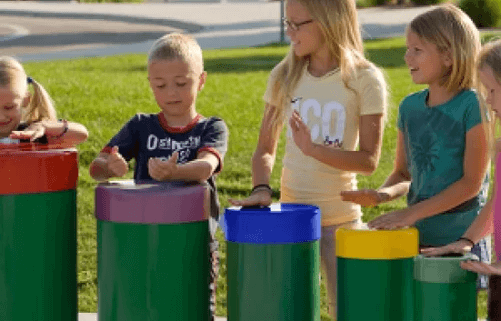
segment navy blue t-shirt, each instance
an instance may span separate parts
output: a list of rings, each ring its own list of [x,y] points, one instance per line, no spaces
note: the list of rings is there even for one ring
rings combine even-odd
[[[214,173],[218,173],[222,169],[224,156],[227,150],[228,132],[227,127],[223,120],[217,117],[203,118],[200,114],[188,125],[181,128],[168,126],[164,114],[137,114],[131,118],[115,136],[109,142],[102,152],[109,153],[113,146],[117,146],[121,155],[128,161],[135,158],[136,162],[134,170],[134,179],[140,181],[153,179],[149,176],[147,163],[150,157],[161,157],[168,158],[175,152],[179,152],[178,164],[186,163],[197,158],[198,152],[209,151],[219,158],[219,165]],[[213,193],[213,202],[217,203],[216,190],[213,174],[208,181]],[[213,211],[213,217],[219,215]],[[219,204],[216,209],[219,210]]]

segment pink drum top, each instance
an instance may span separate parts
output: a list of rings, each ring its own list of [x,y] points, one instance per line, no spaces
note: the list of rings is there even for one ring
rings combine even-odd
[[[95,191],[95,215],[98,220],[118,222],[170,224],[192,222],[208,220],[210,205],[208,184],[192,184],[181,182],[156,182],[152,181],[135,183],[132,179],[99,184]]]

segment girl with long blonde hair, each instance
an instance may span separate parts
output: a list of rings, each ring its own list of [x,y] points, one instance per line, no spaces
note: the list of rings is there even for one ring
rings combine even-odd
[[[284,59],[272,70],[264,97],[266,103],[258,143],[252,159],[252,179],[254,187],[249,197],[242,200],[229,200],[233,205],[271,205],[272,190],[269,184],[270,175],[274,164],[278,140],[284,124],[287,124],[286,147],[283,163],[280,201],[316,205],[321,209],[322,218],[321,259],[326,276],[332,316],[336,318],[336,283],[335,230],[342,224],[357,225],[361,220],[362,213],[359,205],[341,201],[340,191],[357,188],[356,173],[369,175],[377,168],[380,156],[387,101],[387,87],[382,71],[365,58],[354,0],[287,0],[285,25],[291,41],[290,51]]]

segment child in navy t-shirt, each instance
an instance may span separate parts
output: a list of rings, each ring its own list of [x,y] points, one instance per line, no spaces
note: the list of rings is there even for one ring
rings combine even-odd
[[[218,271],[218,261],[217,242],[214,237],[216,222],[219,212],[214,175],[222,170],[224,156],[227,149],[228,131],[224,121],[217,117],[205,118],[197,113],[195,105],[198,92],[203,88],[207,75],[204,69],[201,49],[194,39],[186,35],[172,33],[157,40],[150,51],[148,59],[148,79],[157,103],[161,111],[157,114],[138,114],[131,118],[103,149],[90,165],[90,173],[93,178],[100,181],[113,177],[122,177],[129,171],[128,161],[135,159],[134,177],[136,181],[154,180],[159,181],[184,181],[207,182],[211,193],[211,233],[210,248],[212,267],[210,286],[211,296],[211,314],[214,319],[216,286]]]

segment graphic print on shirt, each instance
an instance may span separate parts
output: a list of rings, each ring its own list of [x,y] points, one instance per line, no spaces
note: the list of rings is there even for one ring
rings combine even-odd
[[[431,127],[428,124],[424,126],[424,130],[420,130],[420,134],[408,142],[411,144],[411,158],[416,169],[416,173],[419,177],[414,181],[414,185],[419,182],[417,187],[421,189],[425,188],[424,184],[427,182],[432,182],[434,181],[436,165],[439,160],[440,145],[438,142],[437,135]]]
[[[197,150],[201,143],[201,136],[194,137],[190,137],[183,141],[177,141],[169,137],[161,139],[153,134],[149,134],[147,142],[147,150],[151,151],[159,149],[160,150],[168,150],[170,155],[177,151],[179,155],[177,163],[184,163],[188,161],[191,154],[192,150]]]
[[[311,138],[313,142],[321,139],[324,145],[337,148],[341,148],[343,145],[344,134],[346,122],[346,111],[344,106],[338,102],[335,101],[331,101],[323,105],[315,99],[308,99],[303,102],[303,97],[294,97],[291,101],[291,108],[298,111],[300,116],[311,132]],[[290,125],[287,125],[287,136],[292,137]]]

